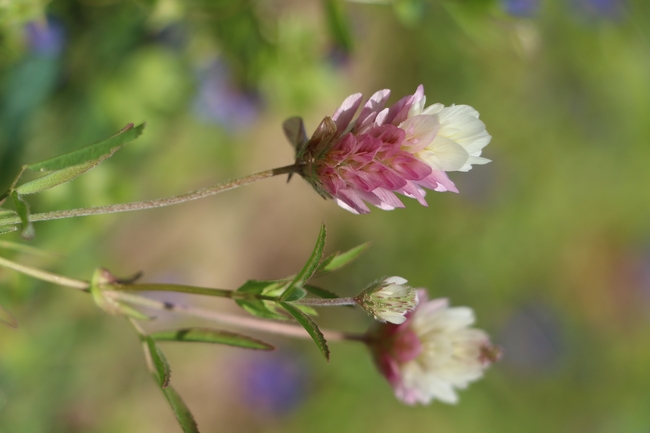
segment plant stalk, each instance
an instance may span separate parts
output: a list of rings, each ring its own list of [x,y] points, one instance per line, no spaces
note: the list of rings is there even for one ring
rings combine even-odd
[[[213,321],[223,324],[293,337],[309,339],[311,338],[304,328],[295,325],[269,320],[263,320],[251,317],[233,315],[204,309],[151,299],[123,292],[113,291],[105,291],[104,295],[115,300],[157,310],[186,315]],[[326,339],[330,341],[340,341],[344,340],[365,342],[367,338],[364,334],[356,334],[339,331],[329,330],[322,330],[323,334]]]
[[[33,222],[103,214],[142,210],[169,206],[199,199],[210,196],[264,179],[284,174],[297,172],[299,165],[293,164],[260,172],[221,183],[214,186],[201,189],[175,196],[159,199],[95,207],[75,209],[34,214],[29,216],[29,220]],[[13,225],[21,223],[20,217],[15,216],[6,218],[0,219],[0,226],[7,225]]]
[[[56,284],[73,288],[80,290],[88,291],[90,284],[86,281],[71,278],[52,273],[20,264],[2,257],[0,257],[0,266],[13,270],[38,279]]]

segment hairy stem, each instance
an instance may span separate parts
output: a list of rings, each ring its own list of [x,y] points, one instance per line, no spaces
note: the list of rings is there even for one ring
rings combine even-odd
[[[169,206],[199,199],[210,196],[245,185],[264,179],[284,174],[297,172],[299,166],[295,164],[264,171],[218,184],[214,186],[201,189],[175,196],[159,199],[95,207],[75,209],[34,214],[30,215],[29,220],[33,222],[68,218],[93,215],[142,210]],[[0,219],[0,226],[5,225],[19,224],[21,222],[19,217],[9,217]]]
[[[227,298],[232,299],[257,299],[262,300],[277,301],[276,297],[262,295],[251,293],[240,292],[231,290],[214,288],[208,288],[170,284],[122,284],[113,286],[116,291],[164,291],[202,295]]]
[[[153,309],[163,311],[206,319],[223,324],[293,337],[311,339],[309,335],[302,327],[285,323],[268,320],[264,320],[251,317],[240,316],[203,309],[196,307],[186,306],[147,298],[122,292],[112,291],[105,291],[104,295],[115,300]],[[348,340],[355,341],[366,341],[365,335],[361,334],[354,334],[330,330],[322,330],[323,334],[326,339],[332,341]]]
[[[38,269],[26,266],[9,260],[5,258],[0,257],[0,266],[5,267],[41,280],[64,286],[86,291],[89,289],[90,285],[87,281],[80,280],[62,276]]]
[[[304,298],[294,303],[296,304],[319,307],[336,306],[349,306],[358,305],[354,298],[347,297],[349,298],[334,298],[330,299],[310,298]]]

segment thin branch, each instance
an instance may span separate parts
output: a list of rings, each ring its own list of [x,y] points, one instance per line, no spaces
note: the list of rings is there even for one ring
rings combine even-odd
[[[307,332],[302,327],[270,320],[263,320],[255,318],[235,315],[162,301],[147,298],[122,292],[112,291],[105,291],[104,295],[118,301],[124,302],[157,310],[186,315],[205,319],[228,325],[288,336],[309,339],[311,338]],[[355,341],[365,341],[366,337],[362,334],[352,334],[339,331],[327,330],[323,330],[323,334],[326,339],[332,341],[348,340]]]
[[[304,298],[297,301],[294,303],[296,304],[319,307],[338,306],[351,306],[358,305],[354,298],[349,297],[347,298],[334,298],[330,299],[312,298]]]
[[[97,207],[83,208],[35,214],[30,215],[29,220],[33,222],[68,218],[101,214],[105,214],[150,209],[174,205],[207,197],[264,179],[284,174],[297,172],[298,166],[294,164],[288,166],[267,170],[218,184],[214,186],[198,190],[175,196],[159,199],[119,204]],[[0,220],[0,226],[7,225],[18,224],[22,222],[19,217],[9,217]]]
[[[0,266],[5,267],[41,280],[64,286],[86,291],[89,289],[90,285],[87,281],[80,280],[67,277],[19,264],[2,257],[0,257]]]

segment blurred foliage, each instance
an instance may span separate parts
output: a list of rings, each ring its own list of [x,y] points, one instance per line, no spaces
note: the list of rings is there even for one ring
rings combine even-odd
[[[470,104],[480,113],[494,139],[483,154],[494,162],[452,176],[461,194],[429,194],[427,209],[410,200],[406,209],[357,217],[323,201],[299,179],[263,183],[185,207],[110,217],[93,217],[39,224],[33,245],[60,254],[42,258],[2,248],[1,255],[82,279],[100,265],[128,273],[144,268],[150,280],[235,288],[247,279],[278,279],[300,268],[316,229],[324,219],[331,235],[325,252],[344,250],[369,240],[374,246],[348,270],[325,279],[340,295],[353,294],[379,276],[400,275],[457,305],[474,307],[479,322],[504,348],[504,360],[462,395],[458,407],[436,404],[422,409],[400,406],[360,345],[331,344],[332,364],[325,366],[308,342],[279,348],[302,361],[283,386],[295,386],[305,398],[283,411],[261,410],[250,396],[263,391],[246,388],[252,371],[244,367],[250,355],[234,349],[164,347],[172,365],[174,385],[192,410],[202,431],[382,432],[432,429],[438,432],[648,432],[650,344],[650,173],[647,169],[650,102],[650,8],[645,0],[413,0],[343,2],[162,0],[11,0],[0,2],[0,185],[4,191],[24,163],[33,163],[109,136],[129,122],[148,121],[147,131],[136,143],[77,180],[34,198],[33,212],[105,204],[170,195],[292,161],[292,150],[284,141],[280,122],[293,115],[304,116],[308,133],[350,93],[392,88],[394,101],[423,83],[430,102]],[[0,270],[0,305],[20,323],[18,330],[0,326],[0,432],[178,432],[173,416],[147,372],[138,339],[123,321],[100,314],[86,296]],[[364,329],[368,320],[344,311],[322,312],[322,321],[333,328]]]

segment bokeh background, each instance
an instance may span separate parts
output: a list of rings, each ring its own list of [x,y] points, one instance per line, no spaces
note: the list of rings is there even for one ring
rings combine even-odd
[[[493,432],[649,433],[650,427],[650,4],[644,0],[419,0],[369,1],[227,0],[7,0],[0,3],[0,182],[5,189],[21,166],[108,137],[129,122],[149,122],[144,135],[97,168],[74,181],[30,199],[34,212],[139,200],[176,194],[265,169],[292,163],[293,154],[282,133],[281,122],[292,115],[303,115],[309,132],[349,94],[392,88],[394,101],[424,83],[428,101],[473,105],[494,138],[483,154],[494,162],[465,173],[451,173],[461,193],[429,193],[427,209],[406,198],[406,209],[355,216],[320,198],[302,179],[275,178],[197,202],[166,209],[38,223],[32,245],[52,254],[43,257],[2,250],[3,256],[77,278],[87,278],[101,265],[121,276],[144,270],[144,281],[181,283],[235,289],[248,278],[273,279],[297,272],[308,256],[322,221],[329,227],[328,251],[335,252],[371,240],[373,249],[352,265],[320,283],[328,289],[350,296],[379,276],[400,275],[432,294],[475,309],[479,325],[504,349],[504,359],[463,393],[457,406],[404,407],[396,400],[361,344],[332,343],[332,361],[327,365],[311,342],[271,337],[280,349],[270,354],[206,345],[164,345],[173,369],[172,381],[194,413],[203,432],[356,432],[434,431],[438,433]],[[0,326],[0,433],[79,432],[181,432],[169,407],[147,372],[138,341],[126,321],[101,313],[85,294],[0,270],[0,302],[21,323],[18,330]],[[324,327],[362,331],[371,323],[360,311],[324,311],[319,321]],[[177,296],[173,300],[236,311],[228,302]],[[157,326],[196,323],[160,315]],[[2,239],[19,241],[13,233]]]

